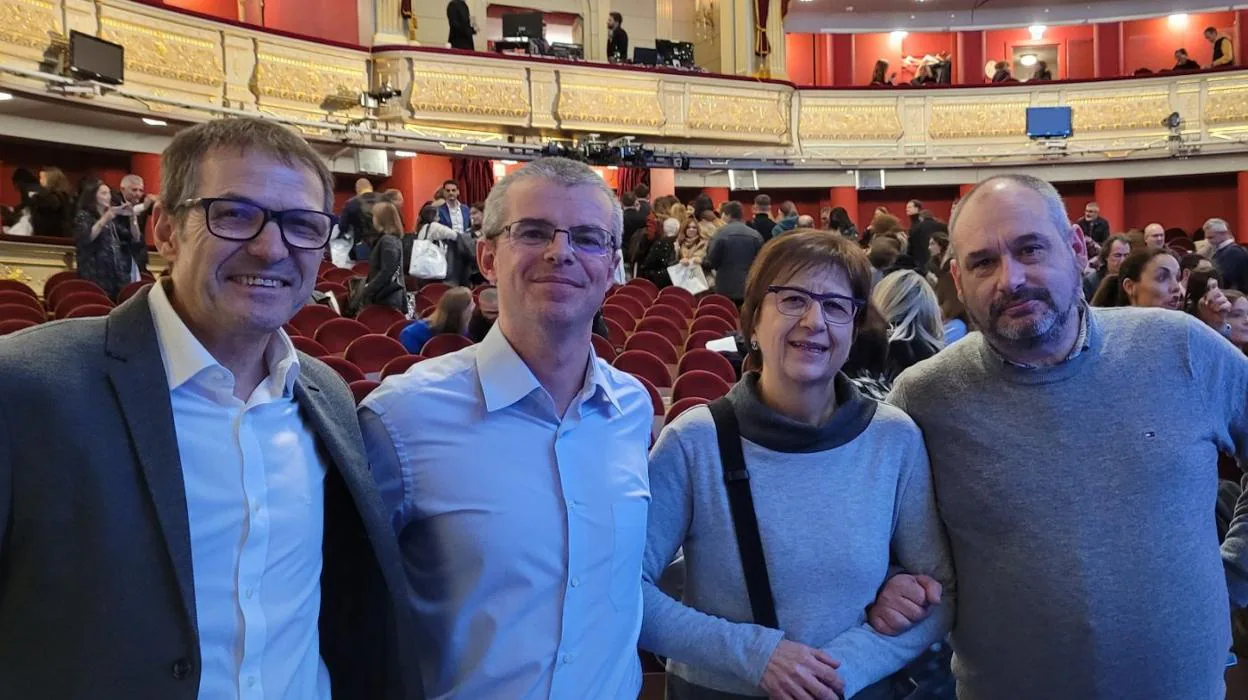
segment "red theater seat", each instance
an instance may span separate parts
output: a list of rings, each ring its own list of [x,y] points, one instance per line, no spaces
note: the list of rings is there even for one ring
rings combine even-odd
[[[409,368],[418,363],[427,359],[424,355],[416,354],[408,354],[394,359],[388,362],[381,370],[380,377],[383,380],[388,377],[405,373]]]
[[[667,364],[673,365],[677,363],[679,355],[675,346],[665,337],[649,331],[640,331],[630,336],[623,346],[625,350],[641,350],[653,355]]]
[[[369,327],[373,333],[386,334],[387,330],[397,322],[405,320],[404,314],[391,306],[377,305],[367,305],[356,315],[356,320]]]
[[[379,373],[389,361],[407,354],[406,350],[400,342],[381,334],[369,334],[360,337],[351,342],[345,351],[343,357],[357,366],[366,374]]]
[[[338,317],[325,322],[317,329],[313,337],[318,342],[330,353],[337,354],[344,353],[349,344],[358,338],[369,334],[369,328],[353,319]]]
[[[297,350],[309,355],[319,358],[330,354],[322,345],[311,338],[303,336],[292,336],[291,339],[292,344]]]
[[[38,324],[27,319],[0,319],[0,337],[17,331],[36,326]]]
[[[432,358],[458,351],[473,344],[469,338],[458,334],[444,333],[430,338],[421,349],[420,354],[428,358]]]
[[[47,316],[42,310],[36,309],[24,304],[10,304],[0,303],[0,320],[24,320],[29,321],[35,324],[41,324],[47,320]]]
[[[687,351],[679,360],[677,372],[678,377],[690,371],[699,370],[711,372],[730,384],[735,383],[737,379],[732,363],[720,353],[703,348]]]
[[[332,308],[318,304],[307,304],[301,308],[290,321],[290,325],[294,326],[302,335],[313,338],[320,326],[326,322],[341,317]]]
[[[674,402],[668,410],[665,417],[664,425],[670,424],[684,412],[699,405],[707,404],[709,400],[699,397],[687,397]]]
[[[38,311],[43,312],[45,308],[38,298],[14,290],[8,289],[6,290],[0,290],[0,306],[5,305],[14,305],[25,306]]]
[[[357,406],[375,389],[381,384],[378,381],[365,379],[350,382],[349,387],[354,397]]]
[[[617,357],[612,364],[620,370],[646,379],[657,387],[663,388],[672,387],[672,382],[669,370],[663,360],[648,352],[640,350],[626,350]],[[656,415],[662,415],[661,409]]]
[[[674,401],[694,397],[703,398],[709,401],[722,397],[731,389],[730,384],[714,374],[710,372],[699,370],[692,370],[677,377],[676,381],[673,387],[672,397]]]
[[[0,291],[11,291],[18,292],[38,300],[38,294],[31,288],[27,285],[17,280],[11,279],[0,279]]]
[[[342,377],[348,384],[366,379],[363,372],[352,363],[339,357],[329,356],[318,358]]]

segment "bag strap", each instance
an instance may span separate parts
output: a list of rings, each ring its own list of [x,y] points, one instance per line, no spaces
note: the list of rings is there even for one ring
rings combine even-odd
[[[749,482],[749,474],[745,465],[738,422],[731,404],[725,396],[708,404],[716,430],[725,484],[748,595],[755,623],[773,629],[779,629],[777,617]]]

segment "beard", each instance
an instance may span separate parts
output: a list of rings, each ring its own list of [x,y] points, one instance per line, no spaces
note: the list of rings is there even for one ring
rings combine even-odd
[[[1024,350],[1040,348],[1060,337],[1071,317],[1071,312],[1081,295],[1078,288],[1072,290],[1064,304],[1059,304],[1049,289],[1042,287],[1024,287],[1011,293],[999,295],[993,299],[988,309],[986,318],[980,318],[978,314],[971,313],[972,319],[994,345],[1001,345]],[[1006,310],[1015,305],[1029,301],[1041,303],[1044,312],[1021,319],[1015,319],[1006,315]]]

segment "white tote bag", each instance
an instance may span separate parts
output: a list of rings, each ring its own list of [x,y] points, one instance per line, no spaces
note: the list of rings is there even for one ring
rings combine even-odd
[[[695,295],[709,290],[709,284],[701,267],[697,265],[676,264],[666,268],[673,285],[683,288]]]
[[[417,235],[417,239],[412,243],[411,257],[408,274],[418,279],[431,280],[440,280],[445,278],[447,274],[447,266],[445,248],[439,242],[428,239],[428,233],[429,225],[427,224]]]

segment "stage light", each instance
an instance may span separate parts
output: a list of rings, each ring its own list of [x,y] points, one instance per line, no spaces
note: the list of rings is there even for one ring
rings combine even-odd
[[[1047,28],[1045,25],[1033,25],[1028,28],[1032,40],[1041,40],[1046,32]]]

